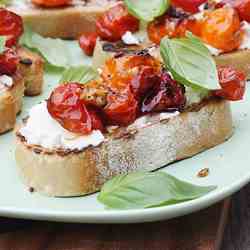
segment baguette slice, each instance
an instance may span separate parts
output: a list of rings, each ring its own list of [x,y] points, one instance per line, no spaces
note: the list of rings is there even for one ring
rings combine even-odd
[[[24,92],[24,82],[23,78],[21,74],[17,72],[12,78],[14,83],[11,87],[4,89],[0,90],[0,134],[1,134],[10,130],[14,128],[15,126],[16,119],[16,115],[21,111]]]
[[[12,11],[23,17],[24,23],[30,26],[32,30],[46,37],[63,38],[77,38],[81,33],[86,32],[90,32],[95,30],[95,22],[96,18],[103,14],[107,10],[119,1],[112,0],[102,0],[80,1],[73,1],[73,5],[68,7],[60,8],[40,8],[31,3],[27,0],[23,0],[24,2],[20,4],[15,0],[13,4],[8,8]]]
[[[61,150],[54,151],[48,150],[39,146],[28,145],[23,137],[17,131],[16,160],[24,183],[28,186],[34,188],[34,190],[49,196],[77,196],[92,193],[100,189],[105,182],[115,176],[122,173],[127,173],[138,170],[143,170],[152,171],[164,166],[169,163],[189,157],[225,141],[232,135],[232,120],[230,106],[227,101],[218,99],[212,99],[203,103],[191,111],[184,112],[173,118],[159,121],[152,117],[147,117],[148,122],[141,126],[130,125],[128,128],[120,128],[115,132],[106,135],[106,139],[99,147],[90,147],[80,152],[76,152]]]

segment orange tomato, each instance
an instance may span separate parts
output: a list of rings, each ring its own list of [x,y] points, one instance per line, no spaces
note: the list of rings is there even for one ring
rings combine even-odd
[[[71,0],[32,0],[32,4],[33,2],[34,4],[46,7],[57,7],[67,5],[71,3]]]
[[[225,8],[220,8],[206,13],[205,19],[202,24],[201,35],[202,40],[206,43],[212,46],[225,52],[229,52],[235,50],[240,46],[243,36],[243,32],[240,28],[240,20],[236,10],[230,7],[223,7]]]
[[[199,36],[201,35],[202,22],[198,20],[194,19],[183,19],[178,25],[175,32],[174,36],[177,37],[184,37],[187,31],[189,31],[193,33],[194,35]]]

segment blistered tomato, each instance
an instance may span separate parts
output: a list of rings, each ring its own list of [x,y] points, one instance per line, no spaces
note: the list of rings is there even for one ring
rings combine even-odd
[[[32,4],[33,2],[34,4],[46,7],[55,7],[64,6],[69,4],[73,1],[71,0],[32,0]]]
[[[145,98],[142,104],[141,110],[143,113],[152,112],[156,112],[176,110],[181,110],[184,106],[186,102],[186,100],[183,86],[178,83],[174,80],[171,77],[167,72],[163,72],[159,77],[158,82]]]
[[[89,107],[89,106],[87,107],[88,111],[89,115],[90,115],[92,127],[92,130],[99,130],[103,132],[104,132],[104,127],[101,117],[102,116],[98,110],[94,107]]]
[[[0,36],[5,36],[7,37],[6,46],[10,47],[15,46],[20,36],[22,35],[23,31],[23,23],[21,17],[12,12],[9,11],[3,8],[0,8]]]
[[[79,38],[79,44],[81,48],[84,52],[86,55],[91,56],[93,55],[94,50],[96,43],[97,37],[98,37],[97,33],[93,32],[91,33],[86,33],[82,34]]]
[[[108,103],[104,109],[105,114],[107,118],[108,123],[112,125],[117,125],[126,126],[132,123],[136,119],[138,108],[138,103],[135,97],[129,87],[121,93],[111,93],[109,94],[107,99]]]
[[[240,21],[239,17],[237,13],[234,9],[229,7],[221,8],[206,13],[205,19],[203,22],[201,32],[201,37],[204,42],[212,46],[225,52],[229,52],[239,48],[243,37],[243,32],[240,28]]]
[[[182,8],[183,10],[191,13],[195,13],[199,11],[199,6],[202,4],[207,2],[207,0],[172,0],[171,3],[173,6]]]
[[[52,92],[50,97],[47,102],[47,107],[49,112],[52,117],[60,123],[62,127],[74,133],[83,134],[87,134],[91,132],[92,128],[91,117],[86,107],[82,101],[81,101],[80,97],[82,90],[82,85],[75,83],[69,83],[67,84],[63,84],[58,87]]]
[[[160,44],[161,39],[166,36],[167,36],[170,38],[174,37],[175,36],[176,28],[178,24],[179,20],[175,18],[170,17],[167,15],[165,15],[161,17],[152,22],[148,25],[147,32],[150,40],[156,44]]]
[[[200,20],[194,19],[188,18],[190,19],[184,19],[177,25],[176,30],[174,34],[174,37],[183,37],[185,36],[187,31],[189,31],[193,33],[194,35],[199,36],[201,35],[202,23]]]
[[[110,41],[116,41],[120,40],[123,35],[128,31],[134,32],[138,30],[139,28],[139,20],[137,19],[133,16],[129,14],[126,8],[123,4],[118,4],[110,9],[100,17],[97,19],[96,24],[96,29],[99,36],[103,39]]]
[[[228,100],[235,101],[243,99],[244,93],[245,93],[246,81],[246,77],[244,73],[231,67],[219,67],[218,69],[218,73],[219,81],[222,89],[214,91],[215,95],[218,96],[222,97]]]
[[[5,50],[4,53],[0,54],[0,75],[5,74],[10,75],[14,74],[17,68],[18,62],[19,62],[19,58],[14,49],[9,48]]]

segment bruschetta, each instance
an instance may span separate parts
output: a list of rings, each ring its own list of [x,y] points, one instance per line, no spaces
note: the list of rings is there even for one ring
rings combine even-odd
[[[18,39],[21,34],[23,29],[22,24],[22,19],[15,14],[0,7],[0,14],[1,20],[0,24],[1,28],[0,32],[2,49],[0,53],[0,108],[1,112],[0,125],[0,134],[14,128],[17,114],[21,111],[22,105],[22,100],[24,95],[36,95],[41,94],[43,82],[43,69],[44,63],[42,58],[38,55],[18,45]],[[5,41],[5,34],[7,38]]]
[[[16,130],[16,159],[22,179],[27,186],[41,193],[51,196],[77,196],[92,193],[100,189],[105,182],[118,174],[127,173],[138,170],[155,170],[172,162],[186,158],[219,144],[230,138],[233,132],[232,117],[228,100],[239,100],[243,98],[246,80],[243,73],[230,67],[223,67],[216,70],[215,64],[207,49],[197,40],[183,40],[191,46],[184,46],[187,50],[185,54],[187,61],[190,53],[195,53],[200,59],[200,53],[206,52],[202,60],[209,60],[212,66],[206,68],[209,72],[209,81],[217,81],[217,73],[220,87],[212,90],[205,89],[198,83],[187,81],[186,77],[178,78],[177,70],[171,63],[167,48],[162,45],[162,55],[164,59],[164,66],[158,58],[151,55],[148,50],[137,51],[125,54],[119,54],[107,60],[99,71],[100,77],[82,85],[74,81],[61,84],[51,93],[49,99],[33,107],[30,111],[29,115]],[[191,75],[196,75],[199,71],[197,64],[201,64],[201,60],[195,61],[195,55],[192,54],[194,69]],[[207,71],[200,75],[198,82],[206,82]],[[196,51],[192,47],[194,42],[200,45]],[[166,43],[173,42],[166,39]]]

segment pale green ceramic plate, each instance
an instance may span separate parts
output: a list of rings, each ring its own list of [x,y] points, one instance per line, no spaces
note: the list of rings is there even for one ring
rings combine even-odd
[[[10,217],[73,222],[112,223],[126,223],[152,221],[171,218],[190,213],[206,207],[228,196],[243,187],[250,179],[250,91],[248,91],[245,101],[232,104],[235,127],[235,132],[233,137],[225,143],[189,159],[173,164],[163,170],[179,178],[201,185],[218,185],[217,189],[209,194],[199,199],[175,205],[151,209],[122,211],[106,210],[97,200],[95,195],[91,195],[86,197],[72,198],[50,198],[34,193],[30,193],[27,189],[20,181],[17,171],[14,155],[13,133],[11,132],[0,137],[0,164],[1,168],[0,185],[0,216],[6,216]],[[46,75],[46,87],[43,96],[32,98],[26,97],[24,101],[24,108],[19,120],[27,114],[27,110],[34,104],[47,97],[50,90],[57,81],[57,75]],[[206,167],[210,168],[210,173],[208,177],[204,178],[198,178],[197,173],[199,170]]]

